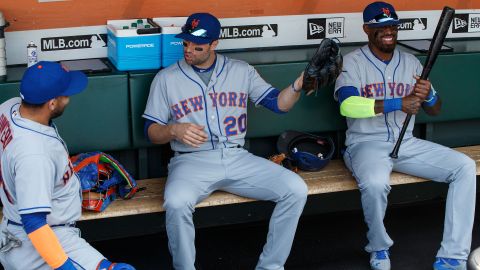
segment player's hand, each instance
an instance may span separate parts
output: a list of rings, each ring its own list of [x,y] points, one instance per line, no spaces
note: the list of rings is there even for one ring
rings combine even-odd
[[[429,93],[431,88],[431,84],[430,81],[420,79],[420,77],[416,76],[413,77],[417,80],[414,87],[413,94],[418,97],[423,101],[426,99]]]
[[[412,93],[412,94],[409,95],[403,98],[402,99],[402,111],[408,114],[412,114],[413,115],[417,114],[420,108],[423,101],[424,100],[420,98]]]
[[[191,123],[180,123],[172,126],[172,132],[175,139],[187,145],[198,148],[202,144],[208,140],[208,136],[204,130],[204,126],[199,125]]]
[[[297,78],[294,82],[294,88],[298,90],[298,89],[302,89],[303,87],[303,81],[304,73],[302,70],[302,73]],[[297,91],[300,92],[302,91]]]

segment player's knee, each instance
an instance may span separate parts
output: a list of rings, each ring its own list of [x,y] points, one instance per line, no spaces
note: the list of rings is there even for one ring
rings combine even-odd
[[[296,201],[306,201],[308,193],[308,188],[307,186],[301,177],[295,174],[294,174],[288,182],[289,184],[288,188],[289,192],[289,196],[293,198]]]
[[[98,264],[97,269],[103,270],[101,269],[118,270],[134,270],[136,269],[132,266],[128,264],[124,263],[114,263],[104,259]]]
[[[181,193],[176,196],[171,196],[165,197],[164,207],[167,211],[174,212],[178,212],[193,211],[195,203],[191,200],[186,197],[188,196],[183,196]]]
[[[373,181],[363,185],[359,185],[360,191],[364,194],[371,196],[376,197],[382,196],[389,193],[391,189],[391,186],[387,183],[379,181]]]
[[[464,159],[463,160],[463,165],[462,169],[466,171],[466,173],[470,173],[474,175],[476,175],[476,162],[472,159],[469,157],[465,155]]]

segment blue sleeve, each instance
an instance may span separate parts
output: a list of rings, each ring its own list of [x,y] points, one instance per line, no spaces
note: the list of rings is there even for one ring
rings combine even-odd
[[[259,103],[259,104],[272,111],[279,114],[283,114],[286,113],[286,112],[279,109],[278,106],[278,97],[280,93],[281,92],[277,89],[272,89]]]
[[[151,125],[155,123],[154,121],[147,119],[145,120],[144,129],[144,135],[148,142],[150,142],[150,140],[148,134],[148,129]]]
[[[38,213],[25,214],[21,214],[21,219],[24,229],[25,230],[27,234],[29,234],[34,231],[47,224],[46,222],[46,218],[47,212],[36,212]]]
[[[346,99],[349,97],[354,96],[359,96],[358,90],[356,87],[350,86],[344,86],[337,90],[338,96],[338,100],[340,104]]]

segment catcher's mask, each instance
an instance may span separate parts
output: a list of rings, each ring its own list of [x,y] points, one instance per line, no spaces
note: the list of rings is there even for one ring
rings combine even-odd
[[[301,132],[288,130],[282,133],[277,140],[277,150],[281,153],[285,153],[290,160],[300,169],[306,171],[318,171],[325,167],[333,156],[335,149],[335,147],[332,139],[328,137],[324,137]]]

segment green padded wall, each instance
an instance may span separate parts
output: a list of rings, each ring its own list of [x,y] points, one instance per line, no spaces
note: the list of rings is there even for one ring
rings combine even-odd
[[[121,75],[93,76],[89,78],[89,83],[87,89],[81,93],[72,97],[70,103],[63,116],[55,120],[61,135],[66,142],[71,153],[75,153],[98,150],[103,151],[126,149],[131,148],[131,132],[128,87],[128,77],[126,73]]]
[[[430,75],[430,79],[434,87],[440,95],[443,101],[441,114],[434,117],[428,116],[424,113],[419,114],[417,118],[417,123],[435,122],[459,120],[473,119],[480,118],[480,111],[478,103],[480,100],[480,76],[476,67],[480,61],[480,53],[467,53],[463,54],[455,54],[439,55]],[[418,57],[423,64],[425,56]]]
[[[333,100],[333,87],[328,87],[308,96],[303,95],[291,111],[286,114],[276,114],[262,107],[255,108],[251,102],[249,105],[247,138],[257,137],[275,136],[288,129],[301,130],[307,132],[317,132],[334,131],[346,129],[345,119],[340,115],[337,103]],[[255,66],[261,76],[275,87],[280,90],[291,84],[305,67],[306,63],[301,62],[299,63],[260,65]]]
[[[121,74],[112,74],[101,76],[93,76],[89,77],[89,83],[87,89],[81,93],[72,97],[68,106],[62,116],[54,120],[57,125],[60,134],[67,144],[71,154],[82,152],[98,150],[103,151],[124,149],[131,148],[129,99],[128,94],[128,77],[126,73]],[[9,69],[9,80],[4,83],[0,83],[0,101],[2,102],[12,97],[18,96],[21,75],[26,67]]]
[[[133,129],[132,133],[133,143],[134,147],[140,147],[151,146],[152,144],[147,142],[144,135],[144,120],[142,117],[148,97],[149,92],[151,83],[156,74],[152,72],[150,73],[131,73],[129,81],[130,89],[130,94],[132,118],[132,125]]]

